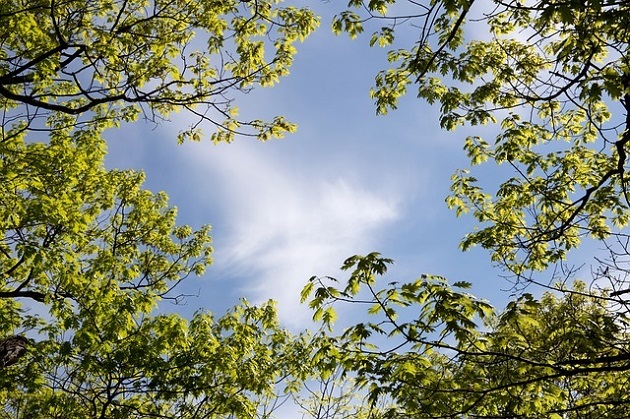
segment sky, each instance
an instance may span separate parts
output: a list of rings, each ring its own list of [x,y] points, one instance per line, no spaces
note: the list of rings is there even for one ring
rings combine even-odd
[[[386,67],[386,49],[368,48],[369,35],[352,41],[345,36],[334,36],[329,29],[335,6],[331,3],[318,3],[314,6],[322,17],[322,27],[301,45],[290,75],[273,88],[261,89],[237,98],[242,118],[262,118],[283,115],[299,125],[297,133],[264,143],[243,137],[230,144],[213,145],[209,140],[177,145],[175,136],[191,122],[191,115],[179,114],[158,127],[141,121],[110,133],[107,167],[143,169],[147,176],[146,187],[153,191],[165,191],[179,211],[179,223],[196,227],[211,223],[214,248],[214,263],[203,277],[188,279],[178,291],[193,295],[184,306],[163,308],[189,314],[204,308],[220,314],[243,298],[256,303],[271,299],[277,300],[281,322],[294,330],[308,327],[311,312],[299,302],[299,292],[312,275],[346,278],[338,269],[348,256],[377,251],[397,262],[384,282],[410,281],[425,273],[445,276],[452,282],[464,280],[474,283],[473,293],[501,307],[509,294],[509,284],[499,278],[501,272],[491,266],[487,252],[477,248],[463,254],[458,248],[459,240],[475,226],[472,216],[457,217],[445,205],[451,173],[469,165],[461,147],[467,131],[446,132],[439,129],[438,110],[408,93],[397,110],[378,118],[368,92],[378,71]]]

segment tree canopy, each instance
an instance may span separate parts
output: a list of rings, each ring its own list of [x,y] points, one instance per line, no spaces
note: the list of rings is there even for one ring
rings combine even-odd
[[[331,373],[338,367],[353,380],[357,393],[365,394],[364,408],[372,418],[546,418],[627,417],[630,407],[630,401],[625,390],[629,377],[628,312],[606,293],[589,290],[584,282],[577,282],[562,296],[549,292],[538,298],[527,292],[509,303],[505,310],[497,311],[486,301],[478,299],[466,292],[471,283],[461,282],[450,285],[444,277],[425,275],[415,281],[379,286],[391,261],[375,253],[349,258],[342,268],[351,272],[345,286],[338,286],[333,278],[312,278],[302,296],[315,311],[315,317],[330,327],[340,305],[354,304],[365,308],[364,320],[347,328],[339,335],[327,333],[314,359],[326,359]]]
[[[627,273],[629,208],[626,171],[630,133],[630,70],[627,53],[630,40],[630,12],[626,1],[448,1],[420,2],[356,0],[334,19],[333,30],[358,38],[366,28],[373,28],[370,45],[398,46],[412,35],[413,45],[389,51],[390,66],[377,75],[372,94],[379,114],[396,109],[399,99],[412,88],[423,99],[439,106],[441,127],[450,131],[464,125],[470,133],[462,144],[471,164],[455,172],[447,204],[459,215],[471,212],[479,225],[461,241],[463,250],[478,245],[489,250],[492,262],[508,271],[516,286],[516,297],[501,311],[465,292],[470,283],[449,284],[444,277],[426,274],[416,281],[379,285],[390,261],[376,253],[349,258],[342,267],[352,273],[340,286],[331,278],[312,278],[301,297],[315,310],[313,317],[330,326],[340,304],[367,305],[366,320],[330,336],[320,356],[333,358],[367,395],[374,417],[476,418],[540,418],[627,417],[630,401],[623,390],[629,378]],[[572,267],[564,266],[567,255],[587,239],[602,243],[609,254],[599,255],[589,283],[574,281]],[[549,290],[540,297],[524,291],[535,283]],[[492,178],[483,178],[481,167],[493,164]],[[494,141],[481,136],[494,131]],[[475,135],[475,126],[488,126]]]
[[[53,1],[45,0],[32,2],[14,1],[0,3],[0,293],[0,333],[3,337],[3,370],[0,387],[0,416],[16,418],[134,418],[268,417],[281,401],[281,389],[303,378],[308,342],[304,336],[294,336],[278,324],[274,303],[254,307],[245,301],[220,317],[203,310],[188,320],[176,314],[155,314],[159,302],[183,298],[174,288],[190,275],[201,275],[211,262],[210,226],[194,229],[176,222],[177,209],[168,205],[167,195],[146,190],[142,171],[106,169],[104,130],[142,118],[158,122],[179,109],[193,113],[198,123],[182,132],[179,139],[198,139],[202,121],[210,122],[214,141],[230,141],[236,134],[251,135],[263,140],[294,130],[294,125],[279,117],[271,121],[238,121],[234,97],[256,86],[271,86],[287,73],[295,51],[293,44],[304,39],[317,25],[317,19],[310,10],[264,1]],[[9,349],[14,334],[21,345],[15,353]]]
[[[231,140],[236,133],[267,139],[294,130],[294,125],[280,117],[270,121],[239,121],[234,101],[235,92],[246,91],[257,85],[271,86],[287,73],[295,53],[294,42],[303,40],[319,25],[316,16],[306,8],[282,7],[273,1],[151,1],[137,0],[103,1],[40,0],[32,2],[10,1],[1,4],[0,92],[4,112],[3,129],[10,123],[38,127],[53,113],[64,115],[68,124],[115,125],[123,121],[134,121],[140,116],[160,121],[176,110],[185,109],[197,116],[199,122],[208,121],[219,127],[212,135],[215,141]],[[200,139],[196,124],[182,131],[180,139]]]
[[[497,134],[493,142],[473,134],[463,144],[473,166],[490,162],[507,167],[503,172],[505,177],[498,186],[476,178],[466,167],[453,176],[452,194],[446,202],[459,214],[471,211],[481,226],[462,241],[464,250],[477,244],[489,249],[493,260],[522,275],[527,270],[541,270],[560,260],[586,236],[602,239],[608,238],[627,225],[629,220],[625,173],[628,140],[629,68],[627,53],[630,38],[628,4],[617,1],[507,1],[479,2],[464,0],[429,2],[349,1],[350,8],[337,16],[332,28],[357,36],[369,23],[382,24],[372,35],[371,44],[390,45],[405,25],[411,26],[417,40],[412,47],[393,50],[388,54],[391,67],[378,74],[372,94],[379,114],[395,109],[399,98],[412,87],[420,98],[440,106],[440,125],[449,131],[463,125],[497,125]],[[471,15],[474,23],[466,23]]]
[[[199,139],[202,122],[210,122],[213,141],[230,141],[238,134],[265,140],[295,130],[282,116],[269,121],[238,119],[235,99],[256,86],[273,86],[291,65],[295,46],[319,25],[312,10],[267,0],[239,1],[38,0],[0,3],[0,272],[0,331],[4,363],[0,380],[1,416],[15,418],[191,418],[270,417],[282,402],[292,398],[310,417],[539,418],[628,417],[630,402],[625,390],[630,376],[627,225],[630,219],[626,169],[630,139],[630,6],[622,0],[473,1],[351,0],[332,22],[333,31],[356,37],[372,27],[371,46],[394,47],[371,92],[378,114],[393,111],[409,89],[440,110],[440,126],[449,131],[464,125],[472,132],[462,143],[471,165],[455,172],[447,204],[459,215],[471,212],[479,226],[461,241],[464,250],[477,245],[489,250],[491,262],[505,268],[517,285],[515,298],[502,311],[468,293],[469,284],[425,273],[417,281],[381,283],[392,261],[376,253],[348,258],[342,268],[350,273],[346,281],[313,276],[302,293],[323,328],[312,333],[292,334],[279,324],[273,302],[257,306],[244,301],[220,317],[203,310],[186,319],[176,314],[155,314],[160,301],[181,299],[175,287],[192,274],[200,275],[211,262],[210,228],[179,225],[165,194],[145,190],[141,171],[105,169],[103,131],[142,118],[159,122],[180,109],[191,113],[197,122],[181,131],[179,140]],[[586,240],[597,240],[609,250],[590,282],[574,281],[572,270],[552,270]],[[341,331],[332,328],[339,305],[368,306],[363,320]],[[543,285],[544,295],[524,288],[533,284]],[[494,164],[492,179],[479,169]],[[7,345],[17,334],[15,351]]]

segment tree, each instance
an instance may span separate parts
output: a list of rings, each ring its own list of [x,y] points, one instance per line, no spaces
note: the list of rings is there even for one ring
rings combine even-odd
[[[0,132],[0,333],[4,341],[21,343],[15,350],[7,347],[0,387],[1,416],[15,418],[144,418],[269,417],[283,398],[282,389],[298,387],[307,373],[309,342],[306,335],[293,335],[279,326],[273,303],[254,307],[245,301],[217,319],[209,312],[198,312],[189,320],[174,314],[155,315],[154,310],[161,301],[179,302],[184,296],[177,294],[176,286],[192,274],[201,275],[211,262],[210,227],[193,228],[176,224],[176,209],[169,206],[165,193],[153,193],[143,188],[144,174],[136,171],[104,169],[106,146],[102,131],[142,117],[157,121],[182,108],[215,125],[214,141],[229,141],[237,134],[252,135],[264,140],[295,128],[281,117],[270,121],[238,121],[232,95],[259,86],[270,86],[287,73],[295,51],[293,44],[307,36],[318,24],[311,11],[264,1],[99,1],[47,0],[30,2],[13,1],[0,3],[0,105],[3,111]],[[197,124],[181,134],[181,139],[198,137]]]
[[[136,119],[141,115],[151,120],[160,120],[180,109],[186,109],[203,121],[210,121],[218,127],[213,135],[214,141],[231,140],[236,133],[253,135],[265,139],[293,130],[294,126],[279,116],[269,123],[260,120],[238,121],[233,99],[235,91],[245,92],[256,85],[271,86],[288,73],[295,51],[294,43],[305,38],[318,24],[316,17],[306,8],[280,7],[273,1],[245,1],[231,0],[218,2],[121,0],[107,1],[38,0],[33,2],[7,1],[0,5],[0,97],[4,116],[2,126],[5,132],[14,123],[22,129],[41,129],[49,116],[56,114],[65,115],[65,123],[82,126],[87,124],[101,128]],[[183,132],[180,139],[200,137],[196,124]]]
[[[4,417],[108,418],[177,417],[253,417],[271,413],[273,401],[284,386],[295,385],[306,374],[308,363],[298,362],[308,356],[307,336],[293,336],[278,325],[274,305],[251,306],[245,302],[217,320],[210,312],[199,312],[189,321],[175,314],[152,315],[159,301],[182,299],[173,288],[191,274],[201,274],[212,259],[208,225],[195,232],[190,227],[176,225],[176,209],[168,207],[165,193],[154,194],[142,188],[143,173],[103,169],[105,143],[94,131],[60,127],[51,132],[48,144],[25,141],[24,131],[0,142],[1,167],[0,210],[2,236],[0,265],[3,273],[0,295],[0,326],[2,335],[29,332],[32,337],[25,355],[5,367],[0,382],[0,399]]]
[[[463,142],[471,166],[454,173],[447,203],[458,215],[471,212],[480,224],[460,244],[464,250],[477,245],[489,250],[493,262],[506,270],[516,285],[517,296],[502,313],[464,291],[471,284],[455,283],[453,289],[444,278],[428,274],[413,282],[380,287],[376,282],[391,261],[376,254],[349,258],[343,267],[352,273],[340,288],[331,278],[313,278],[304,290],[303,301],[309,300],[316,319],[329,326],[334,320],[336,303],[367,304],[371,319],[349,327],[340,335],[329,334],[321,356],[337,360],[331,364],[357,380],[358,391],[366,391],[372,403],[393,404],[383,417],[472,418],[541,418],[628,417],[630,403],[624,391],[630,372],[630,349],[628,345],[628,236],[626,230],[630,217],[626,170],[630,137],[630,11],[628,3],[612,0],[574,1],[500,1],[448,0],[427,2],[384,0],[350,0],[348,8],[335,18],[332,29],[357,37],[371,24],[381,25],[371,34],[370,45],[397,46],[412,38],[413,45],[389,51],[390,68],[379,73],[371,93],[381,114],[396,108],[399,99],[412,87],[422,99],[440,105],[440,125],[448,131],[467,124],[471,133]],[[575,273],[564,261],[586,239],[605,245],[609,255],[598,256],[590,285],[572,281]],[[491,179],[475,176],[475,166],[493,164]],[[539,298],[523,291],[534,283],[549,290]],[[473,127],[487,125],[480,133],[494,132],[494,141],[484,140]]]
[[[55,337],[62,336],[58,326],[49,327],[50,339],[39,341],[26,362],[21,362],[3,376],[0,396],[3,406],[3,417],[23,418],[40,417],[69,418],[193,418],[272,417],[273,412],[284,398],[283,387],[289,386],[303,374],[300,361],[308,355],[309,347],[304,337],[293,337],[278,326],[274,308],[271,304],[257,307],[244,303],[217,320],[210,312],[199,312],[189,321],[175,314],[149,317],[135,325],[119,330],[119,338],[113,338],[102,332],[89,335],[89,325],[78,325],[77,332],[82,337],[64,340]]]
[[[587,236],[600,240],[615,236],[624,241],[622,230],[629,222],[625,167],[629,140],[630,74],[627,52],[630,41],[628,3],[613,0],[573,1],[544,0],[528,2],[508,1],[479,2],[463,0],[429,2],[350,1],[351,8],[337,16],[333,28],[357,36],[371,20],[385,25],[373,34],[371,44],[390,45],[407,22],[414,32],[415,45],[411,48],[393,50],[388,54],[392,67],[378,74],[373,92],[379,114],[395,108],[398,100],[413,85],[419,97],[440,105],[440,125],[449,130],[464,125],[496,124],[498,132],[493,143],[475,135],[467,137],[463,145],[473,166],[494,161],[505,179],[497,186],[491,180],[477,179],[464,168],[453,175],[452,192],[446,203],[459,214],[471,211],[480,224],[479,229],[469,234],[461,243],[464,250],[476,245],[489,249],[493,260],[521,276],[529,270],[542,270],[561,260]],[[471,15],[475,23],[470,28],[465,22]],[[366,10],[366,16],[354,10]],[[387,9],[393,5],[394,14]]]
[[[582,282],[575,282],[571,291],[560,297],[550,292],[537,299],[528,293],[511,302],[503,312],[497,313],[490,304],[464,291],[472,284],[461,282],[450,286],[443,277],[424,275],[416,281],[401,284],[394,282],[383,288],[377,284],[392,261],[374,253],[348,259],[342,269],[352,271],[344,287],[338,288],[333,278],[312,278],[303,293],[303,300],[309,300],[317,318],[329,327],[335,316],[335,308],[342,303],[367,306],[366,320],[348,328],[340,335],[326,334],[316,358],[326,359],[330,371],[341,368],[344,376],[354,378],[356,386],[355,394],[367,393],[367,408],[374,407],[368,418],[572,418],[627,417],[630,413],[630,400],[625,389],[630,378],[630,326],[627,307],[618,307],[608,293],[593,292]]]

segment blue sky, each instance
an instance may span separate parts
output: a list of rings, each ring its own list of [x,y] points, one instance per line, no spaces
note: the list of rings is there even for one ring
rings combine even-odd
[[[270,298],[277,300],[282,321],[291,328],[301,328],[311,318],[307,307],[299,305],[299,292],[311,275],[344,277],[337,268],[351,255],[377,251],[397,262],[387,280],[409,281],[424,273],[441,274],[453,282],[466,279],[474,284],[473,293],[502,306],[509,284],[500,281],[485,251],[478,249],[463,254],[457,249],[460,240],[475,224],[470,215],[458,219],[445,205],[450,176],[456,168],[468,167],[461,145],[467,130],[448,133],[439,129],[437,109],[415,98],[412,92],[402,101],[398,110],[377,118],[369,90],[378,71],[386,66],[386,49],[368,48],[369,36],[353,41],[332,35],[329,28],[333,4],[317,3],[323,26],[301,46],[290,75],[273,88],[261,89],[237,98],[243,119],[282,115],[299,124],[298,132],[284,139],[261,143],[244,137],[231,144],[214,145],[209,141],[176,145],[176,134],[193,119],[185,114],[174,115],[171,122],[156,126],[140,122],[109,133],[108,167],[143,169],[147,175],[147,187],[154,191],[165,191],[179,211],[179,223],[197,226],[208,223],[213,226],[214,264],[202,278],[188,280],[179,291],[200,295],[187,300],[186,306],[165,309],[190,313],[201,307],[220,313],[244,297],[256,303]]]

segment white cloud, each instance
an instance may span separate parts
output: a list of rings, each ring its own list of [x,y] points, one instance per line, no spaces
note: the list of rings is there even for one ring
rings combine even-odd
[[[374,250],[379,232],[399,215],[399,193],[384,191],[386,185],[368,186],[366,178],[362,184],[359,176],[324,170],[314,161],[305,162],[301,167],[287,155],[276,155],[273,151],[251,143],[237,143],[200,153],[186,153],[193,164],[203,164],[210,172],[207,177],[214,184],[221,184],[219,196],[214,196],[213,202],[220,202],[223,222],[227,223],[222,241],[215,254],[215,270],[245,279],[243,292],[256,303],[271,298],[277,300],[282,321],[289,326],[298,326],[310,318],[310,313],[306,307],[299,304],[299,293],[311,275],[335,275],[344,259],[353,254]]]

